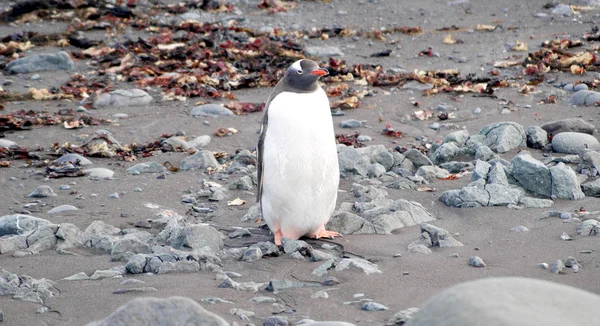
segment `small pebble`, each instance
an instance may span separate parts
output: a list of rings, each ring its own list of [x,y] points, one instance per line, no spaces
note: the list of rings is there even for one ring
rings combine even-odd
[[[538,263],[537,266],[542,268],[543,269],[547,269],[549,268],[549,264],[545,263]]]
[[[134,190],[134,192],[142,192],[142,189],[140,187],[136,187]]]
[[[117,192],[111,194],[110,193],[108,197],[111,198],[119,198],[119,196]],[[93,194],[92,195],[93,197]]]
[[[482,109],[478,107],[473,110],[473,114],[480,114],[482,111]]]
[[[35,74],[31,76],[30,79],[33,80],[37,80],[41,79],[41,76],[39,74]]]
[[[367,311],[381,311],[388,310],[388,307],[385,306],[379,303],[373,302],[366,302],[361,305],[361,309]]]
[[[485,263],[484,262],[479,256],[471,256],[469,260],[469,265],[475,267],[482,268],[480,267],[485,267]]]

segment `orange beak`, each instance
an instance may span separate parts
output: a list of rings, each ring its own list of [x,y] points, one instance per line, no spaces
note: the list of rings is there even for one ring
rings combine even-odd
[[[327,69],[323,68],[319,68],[318,70],[315,70],[309,73],[311,74],[319,76],[324,76],[329,74]]]

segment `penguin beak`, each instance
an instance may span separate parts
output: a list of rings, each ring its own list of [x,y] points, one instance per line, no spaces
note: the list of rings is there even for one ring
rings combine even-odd
[[[329,74],[327,69],[323,68],[318,68],[320,69],[315,70],[309,73],[311,74],[319,76],[324,76]]]

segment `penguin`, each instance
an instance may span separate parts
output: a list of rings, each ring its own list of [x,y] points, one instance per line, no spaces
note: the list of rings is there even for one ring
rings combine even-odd
[[[326,230],[325,226],[335,209],[339,184],[339,166],[333,124],[329,102],[325,92],[318,84],[319,78],[328,74],[327,69],[320,68],[316,62],[306,59],[302,59],[293,63],[273,90],[267,101],[261,126],[257,152],[258,187],[257,200],[261,205],[263,218],[274,235],[275,245],[281,245],[281,238],[298,239],[303,236],[314,238],[333,238],[342,234]]]

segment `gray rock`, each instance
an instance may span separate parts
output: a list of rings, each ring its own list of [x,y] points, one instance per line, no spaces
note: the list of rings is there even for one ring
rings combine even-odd
[[[364,302],[361,306],[361,310],[370,311],[381,311],[388,310],[389,308],[382,304],[375,302]]]
[[[327,58],[329,57],[344,56],[344,54],[338,47],[330,46],[309,46],[304,49],[305,54],[310,57],[323,57]]]
[[[83,171],[88,177],[103,179],[109,179],[113,177],[114,173],[112,170],[104,168],[90,168],[92,169],[87,169]]]
[[[365,158],[353,147],[341,144],[337,146],[339,167],[341,173],[348,173],[361,175],[366,177],[367,171],[367,166],[370,162]]]
[[[478,146],[475,152],[475,159],[478,160],[488,161],[493,159],[497,157],[497,156],[489,147],[484,145],[479,145],[481,146]]]
[[[246,175],[232,181],[227,187],[228,189],[233,190],[250,190],[254,188],[254,183],[251,177]]]
[[[133,287],[131,288],[125,288],[117,289],[112,292],[114,294],[137,293],[156,292],[159,290],[153,287]]]
[[[439,165],[439,167],[446,170],[450,173],[459,173],[465,171],[470,171],[474,169],[474,167],[473,163],[469,162],[464,162],[453,161],[445,163]]]
[[[573,15],[573,11],[571,9],[569,5],[563,4],[558,4],[551,10],[551,14],[559,16],[562,16],[569,17]]]
[[[426,245],[420,244],[415,244],[411,243],[408,247],[409,252],[419,254],[427,254],[432,253],[431,249],[429,249]]]
[[[115,227],[111,225],[106,224],[103,222],[99,220],[95,220],[83,231],[87,234],[96,235],[115,235],[120,233],[121,231],[120,229]]]
[[[57,231],[55,235],[57,239],[56,250],[64,250],[83,245],[84,241],[81,230],[73,224],[69,223],[63,223],[59,225],[59,226]]]
[[[390,151],[380,151],[380,152],[374,155],[373,160],[377,163],[382,165],[386,168],[385,169],[389,171],[395,164],[394,154],[389,152]]]
[[[212,117],[227,116],[231,116],[235,114],[229,109],[221,105],[217,104],[205,104],[203,105],[197,106],[192,109],[190,113],[191,117]]]
[[[195,249],[200,249],[207,246],[214,252],[223,249],[223,245],[222,234],[213,227],[206,225],[197,224],[195,225],[190,225],[174,230],[168,241],[174,248],[179,249],[185,247]]]
[[[157,272],[157,274],[180,273],[195,273],[201,271],[200,264],[196,261],[183,260],[183,261],[168,262],[164,262],[159,265]]]
[[[408,309],[400,311],[393,315],[388,321],[385,325],[386,326],[400,326],[405,325],[408,321],[408,320],[412,319],[414,314],[416,314],[419,310],[419,308],[408,308]]]
[[[527,141],[527,146],[531,148],[538,149],[546,148],[544,147],[549,144],[547,131],[542,128],[538,126],[531,126],[526,129]]]
[[[71,205],[60,205],[58,206],[53,208],[46,213],[51,215],[55,214],[59,214],[63,212],[74,211],[80,210],[76,207]]]
[[[471,256],[469,260],[469,265],[475,267],[480,267],[478,268],[485,267],[485,264],[482,259],[478,256]]]
[[[469,137],[469,132],[466,130],[459,130],[461,131],[457,131],[450,133],[443,138],[442,143],[443,144],[451,142],[453,142],[459,147],[464,147]]]
[[[242,218],[243,223],[244,222],[253,221],[258,221],[262,217],[260,204],[258,203],[249,208]]]
[[[250,231],[248,229],[244,228],[236,228],[236,229],[228,234],[229,239],[230,238],[234,238],[249,237],[252,235]]]
[[[412,181],[406,178],[401,177],[387,184],[386,185],[387,188],[398,189],[413,189],[413,190],[417,188],[416,184]]]
[[[17,144],[16,142],[4,139],[0,139],[0,148],[9,148],[13,146],[17,146]]]
[[[581,186],[582,190],[585,195],[585,196],[596,197],[600,197],[600,178],[597,178],[597,179],[583,183]]]
[[[125,266],[127,272],[133,274],[139,274],[144,272],[148,260],[145,255],[141,254],[136,254],[128,260],[127,264]]]
[[[153,98],[149,94],[142,90],[138,89],[133,89],[129,90],[117,90],[106,93],[104,93],[98,97],[93,106],[97,108],[108,107],[128,107],[145,106],[152,102]]]
[[[42,185],[37,187],[34,191],[30,193],[27,197],[32,198],[43,198],[52,196],[56,196],[56,195],[50,186],[44,185]]]
[[[12,299],[26,301],[44,305],[47,301],[59,293],[55,287],[55,283],[46,279],[35,279],[26,275],[19,276],[0,268],[0,296],[12,296]]]
[[[364,259],[358,258],[344,258],[338,262],[334,270],[338,272],[351,268],[356,268],[361,270],[368,275],[373,273],[377,274],[378,273],[383,273],[379,269],[377,265],[370,262]]]
[[[555,121],[549,122],[542,125],[541,128],[547,132],[547,134],[557,135],[563,132],[575,132],[584,133],[592,135],[596,129],[594,125],[580,118],[571,118]]]
[[[547,197],[551,197],[552,193],[552,184],[550,170],[541,162],[533,158],[527,153],[522,153],[522,154],[515,156],[512,161],[512,175],[521,186],[527,190],[539,195]]]
[[[78,161],[79,161],[79,165],[84,166],[93,164],[90,160],[78,154],[65,154],[56,160],[55,162],[61,164],[67,162],[74,164]]]
[[[594,91],[586,90],[580,90],[572,95],[567,101],[570,105],[587,105],[585,106],[594,105],[600,101],[600,93]]]
[[[438,147],[430,156],[432,163],[437,165],[451,161],[459,152],[459,148],[455,142],[447,142]]]
[[[555,204],[552,200],[548,199],[535,198],[531,197],[525,197],[527,196],[520,198],[520,203],[524,205],[527,208],[547,208],[551,207]]]
[[[420,151],[416,149],[410,149],[404,153],[405,158],[412,162],[413,164],[416,168],[420,168],[422,166],[428,166],[433,165],[433,164],[430,159],[426,156]]]
[[[126,173],[128,173],[132,175],[137,175],[147,173],[161,173],[165,171],[166,170],[164,166],[163,167],[160,163],[153,161],[148,161],[150,162],[140,163],[130,167],[126,170]]]
[[[6,235],[1,237],[0,238],[0,254],[4,254],[8,252],[22,250],[28,247],[27,239],[27,235]]]
[[[553,273],[558,274],[563,273],[565,266],[562,260],[558,259],[560,260],[555,261],[550,268],[550,271]]]
[[[511,232],[517,232],[515,233],[524,232],[528,232],[530,231],[527,227],[519,225],[514,227],[509,230]]]
[[[340,125],[341,128],[352,128],[354,129],[362,127],[362,122],[358,120],[352,119],[348,120],[346,120],[341,122]]]
[[[181,170],[192,170],[201,169],[201,170],[209,168],[218,168],[219,164],[213,154],[209,151],[204,150],[200,150],[193,155],[186,158],[181,162],[180,167]]]
[[[600,235],[600,221],[598,221],[593,219],[589,219],[584,221],[577,227],[577,231],[578,235]]]
[[[257,243],[252,245],[251,248],[254,247],[260,248],[263,254],[263,256],[278,256],[279,254],[279,249],[277,245],[276,245],[272,242],[259,242]]]
[[[374,233],[374,229],[371,223],[366,221],[365,219],[357,215],[350,212],[341,211],[343,212],[335,212],[328,222],[326,228],[329,230],[338,232],[344,234]],[[372,232],[362,232],[366,230],[372,230]]]
[[[57,244],[57,239],[55,235],[57,231],[59,226],[54,224],[47,224],[41,226],[36,229],[29,235],[27,237],[28,250],[33,253],[37,253],[46,250],[51,249]]]
[[[428,235],[423,239],[429,239],[422,243],[429,247],[459,247],[464,245],[457,240],[452,237],[447,230],[437,227],[428,223],[421,223],[420,226],[421,234],[425,233]]]
[[[260,248],[258,247],[250,247],[243,253],[242,260],[248,262],[250,262],[258,260],[262,258],[263,254]]]
[[[495,163],[491,168],[487,176],[487,182],[491,184],[498,184],[506,186],[508,186],[508,179],[506,174],[504,165],[500,163]]]
[[[7,235],[17,235],[26,233],[37,229],[45,225],[51,224],[51,222],[47,220],[28,215],[20,214],[16,214],[12,215],[5,215],[0,218],[0,237]]]
[[[573,154],[578,154],[583,151],[587,149],[591,149],[593,150],[600,149],[600,142],[593,136],[588,134],[571,132],[562,132],[552,138],[552,149],[558,153]]]
[[[519,188],[515,188],[500,184],[496,183],[485,185],[485,189],[489,194],[489,199],[488,206],[498,206],[517,205],[523,195],[523,191]]]
[[[74,69],[74,62],[66,52],[62,51],[52,54],[32,54],[26,57],[15,60],[6,65],[6,69],[10,74],[28,73],[42,71],[50,71],[63,70],[70,71]]]
[[[378,178],[385,174],[386,172],[386,168],[382,165],[378,163],[373,163],[368,166],[367,171],[367,177],[372,178]]]
[[[437,166],[422,166],[416,171],[416,176],[419,176],[423,178],[428,181],[432,181],[438,179],[447,177],[450,173],[448,171]]]
[[[585,194],[582,192],[580,183],[575,173],[572,169],[561,162],[550,169],[552,180],[552,198],[558,198],[563,199],[576,200],[584,198]]]
[[[229,326],[229,323],[217,315],[209,312],[192,299],[180,297],[160,298],[143,297],[134,299],[122,306],[110,315],[102,320],[89,323],[85,326],[113,326],[146,325],[192,325],[215,326]]]
[[[489,202],[489,193],[483,189],[476,187],[472,186],[468,186],[460,189],[453,189],[445,191],[440,198],[440,202],[441,201],[448,206],[463,208],[471,208],[476,207],[487,206]]]
[[[485,126],[480,130],[479,134],[485,136],[484,144],[489,147],[494,151],[498,153],[503,153],[515,148],[526,145],[526,135],[523,127],[517,123],[511,122],[497,122]]]
[[[482,325],[560,325],[564,324],[581,325],[592,325],[600,323],[600,318],[594,310],[600,303],[600,296],[573,287],[545,281],[528,278],[502,277],[504,278],[488,278],[462,283],[451,287],[434,296],[407,322],[406,326],[442,325],[449,326]],[[581,313],[573,314],[574,309]]]
[[[78,273],[68,277],[66,277],[60,280],[72,281],[83,280],[89,280],[90,278],[85,272],[81,272],[79,273]]]
[[[112,270],[97,270],[90,276],[90,280],[97,280],[114,278],[122,276],[122,273],[118,271]]]
[[[492,166],[492,165],[482,160],[476,160],[475,165],[472,176],[471,177],[471,181],[483,180],[487,180],[489,172]]]
[[[194,138],[186,142],[187,147],[190,148],[194,148],[198,149],[203,148],[209,145],[211,141],[211,137],[207,135],[203,135]]]
[[[134,254],[150,254],[152,251],[150,245],[147,243],[149,239],[145,241],[141,240],[144,238],[140,238],[128,235],[119,240],[115,242],[111,252],[111,257],[116,257],[125,253],[130,252]],[[151,239],[151,235],[147,233],[150,237]]]
[[[289,325],[289,324],[288,320],[282,317],[278,317],[277,316],[273,317],[270,317],[263,321],[263,326],[285,326]]]

